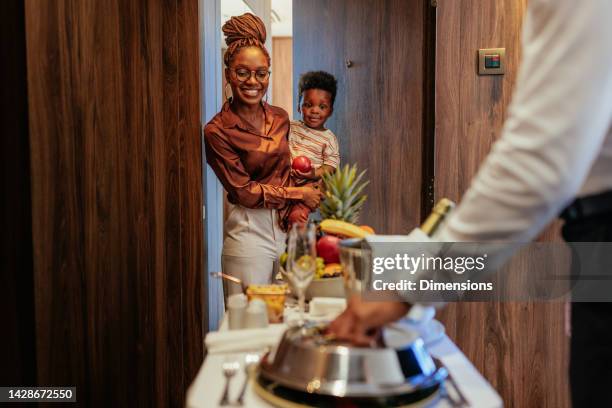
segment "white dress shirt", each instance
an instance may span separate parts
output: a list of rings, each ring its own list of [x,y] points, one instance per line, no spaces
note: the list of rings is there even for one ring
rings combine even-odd
[[[486,253],[489,270],[499,267],[524,243],[529,242],[576,197],[596,194],[612,189],[612,23],[612,0],[530,0],[523,27],[522,40],[523,56],[508,116],[499,139],[494,145],[458,206],[436,234],[435,240],[446,242],[479,242],[478,250]],[[437,282],[452,282],[460,277],[451,270],[427,271],[419,270],[412,279],[434,278]],[[470,256],[461,245],[446,245],[444,257]],[[419,298],[409,290],[401,294],[409,303],[419,303]]]
[[[529,242],[577,196],[591,195],[612,189],[612,0],[530,0],[523,28],[522,41],[523,56],[511,105],[501,136],[484,162],[461,201],[437,236],[441,241],[506,242]],[[497,254],[505,258],[508,254]]]

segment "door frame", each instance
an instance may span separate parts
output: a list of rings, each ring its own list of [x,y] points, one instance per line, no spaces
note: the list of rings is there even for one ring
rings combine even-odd
[[[221,271],[221,254],[223,242],[223,188],[210,166],[206,163],[203,133],[202,134],[202,150],[203,158],[202,162],[204,201],[203,213],[206,261],[203,279],[207,306],[206,310],[208,326],[205,330],[212,331],[218,329],[224,312],[224,303],[222,283],[220,279],[210,279],[210,272]],[[222,103],[221,40],[221,0],[199,0],[200,50],[200,66],[201,124],[207,123],[218,111]]]

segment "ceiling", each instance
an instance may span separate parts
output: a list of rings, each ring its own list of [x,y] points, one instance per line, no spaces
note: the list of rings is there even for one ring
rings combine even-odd
[[[292,36],[292,0],[271,0],[272,16],[271,14],[272,28],[272,37],[288,37]],[[240,15],[247,12],[251,12],[251,9],[247,6],[243,0],[221,0],[221,25],[232,16]]]
[[[272,10],[272,35],[277,36],[292,37],[292,0],[271,0]],[[277,15],[280,19],[280,21],[276,21]]]

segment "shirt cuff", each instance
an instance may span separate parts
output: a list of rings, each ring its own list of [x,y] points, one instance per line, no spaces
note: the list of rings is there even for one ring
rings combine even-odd
[[[302,189],[298,188],[287,188],[286,191],[285,198],[289,200],[303,200],[304,196]]]
[[[301,189],[281,187],[276,187],[266,186],[263,190],[263,207],[266,208],[276,209],[280,209],[284,207],[289,204],[288,201],[294,201],[303,200],[304,195]]]

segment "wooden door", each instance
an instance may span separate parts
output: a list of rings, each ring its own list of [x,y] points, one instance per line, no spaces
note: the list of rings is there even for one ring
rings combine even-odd
[[[367,190],[368,198],[360,222],[373,226],[376,230],[387,234],[404,233],[420,222],[423,187],[423,138],[426,131],[425,91],[427,80],[425,73],[427,31],[432,28],[427,23],[427,2],[395,0],[301,0],[293,2],[294,40],[294,91],[297,100],[297,88],[300,74],[312,70],[325,70],[335,75],[338,81],[338,92],[333,115],[326,125],[338,136],[342,163],[357,163],[361,169],[368,169],[369,186]],[[301,117],[294,111],[294,118]]]
[[[185,393],[203,360],[203,328],[206,324],[202,301],[202,158],[199,115],[198,0],[131,2],[80,1],[25,2],[27,65],[27,87],[31,166],[32,228],[37,385],[76,385],[78,401],[83,407],[183,407]]]

